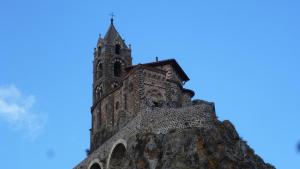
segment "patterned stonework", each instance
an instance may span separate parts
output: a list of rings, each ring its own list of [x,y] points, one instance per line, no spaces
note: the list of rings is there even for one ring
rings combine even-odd
[[[194,92],[183,88],[183,83],[189,80],[187,76],[174,59],[166,60],[143,64],[132,65],[131,50],[125,43],[115,28],[113,24],[111,24],[107,33],[104,38],[99,38],[94,54],[94,70],[93,93],[92,118],[91,138],[90,151],[92,152],[121,129],[125,125],[132,120],[142,111],[141,104],[147,104],[154,107],[180,107],[191,104],[191,98]]]

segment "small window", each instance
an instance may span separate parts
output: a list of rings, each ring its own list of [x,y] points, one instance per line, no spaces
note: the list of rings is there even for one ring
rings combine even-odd
[[[121,63],[118,61],[117,60],[114,64],[114,76],[120,77],[121,75]]]
[[[116,103],[115,107],[117,111],[119,108],[119,102],[116,102]]]
[[[102,65],[103,64],[99,61],[97,65],[97,71],[101,71],[103,69]]]
[[[98,91],[96,87],[95,92],[95,99],[98,99]]]
[[[98,50],[97,48],[98,52],[98,56],[102,55],[101,54],[101,50],[102,50],[101,46],[98,46]]]
[[[99,98],[102,97],[102,91],[103,93],[102,89],[102,85],[99,90]]]
[[[102,63],[99,61],[96,68],[96,76],[98,80],[102,75],[102,72],[103,68]]]
[[[120,54],[120,46],[121,45],[117,44],[115,46],[115,52],[116,54]]]
[[[96,92],[95,90],[96,94],[96,99],[98,99],[102,97],[102,86],[98,87],[100,86],[96,87]]]

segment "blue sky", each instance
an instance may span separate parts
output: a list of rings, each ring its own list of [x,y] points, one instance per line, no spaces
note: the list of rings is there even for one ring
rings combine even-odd
[[[217,114],[220,120],[228,119],[232,121],[240,135],[266,162],[270,162],[280,169],[299,169],[300,153],[296,152],[297,143],[300,139],[300,86],[300,51],[299,47],[300,41],[300,2],[288,0],[280,1],[273,0],[231,1],[166,1],[154,0],[145,2],[137,1],[102,1],[91,0],[87,1],[55,0],[0,0],[0,155],[1,168],[28,169],[56,169],[71,168],[85,157],[85,149],[89,147],[89,137],[93,51],[100,33],[105,34],[109,25],[109,13],[115,12],[115,25],[123,38],[132,45],[133,63],[140,63],[154,61],[156,56],[160,59],[175,58],[191,79],[185,86],[196,91],[195,98],[215,102]]]

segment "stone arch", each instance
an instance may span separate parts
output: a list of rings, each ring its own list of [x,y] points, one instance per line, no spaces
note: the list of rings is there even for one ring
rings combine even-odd
[[[121,62],[117,61],[114,63],[114,76],[119,77],[121,76],[122,66],[121,67]]]
[[[99,159],[95,159],[91,161],[88,167],[88,169],[104,169],[103,165],[100,161]]]
[[[101,60],[97,62],[96,69],[96,79],[98,79],[102,76],[103,68],[103,64]]]
[[[121,53],[121,48],[122,50],[123,46],[120,42],[119,39],[115,39],[114,46],[114,53],[118,55]]]
[[[117,57],[116,56],[113,60],[112,58],[112,67],[113,75],[116,77],[120,77],[122,75],[123,71],[123,70],[125,67],[125,62],[121,59]]]
[[[127,142],[123,139],[118,139],[113,145],[111,149],[108,157],[106,169],[122,169],[122,167],[126,161],[126,160]]]

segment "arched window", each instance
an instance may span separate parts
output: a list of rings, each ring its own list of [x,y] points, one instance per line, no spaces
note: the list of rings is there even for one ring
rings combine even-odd
[[[120,54],[120,44],[116,44],[115,47],[115,54]]]
[[[100,98],[98,96],[98,88],[96,88],[95,91],[95,99],[96,99]]]
[[[99,61],[96,68],[97,79],[98,79],[102,76],[102,72],[103,68],[102,63],[103,62]]]
[[[102,86],[100,86],[99,91],[99,98],[102,97]]]
[[[121,75],[121,62],[117,61],[114,63],[114,76],[120,77]]]
[[[119,102],[117,101],[115,105],[115,109],[118,110],[119,108]]]
[[[102,63],[99,61],[97,65],[97,71],[102,71],[103,67],[102,68]]]
[[[98,99],[102,97],[102,86],[99,87],[98,85],[96,88],[96,99]]]
[[[101,46],[98,46],[97,52],[98,50],[98,56],[102,55],[101,54],[101,50],[102,50]]]

